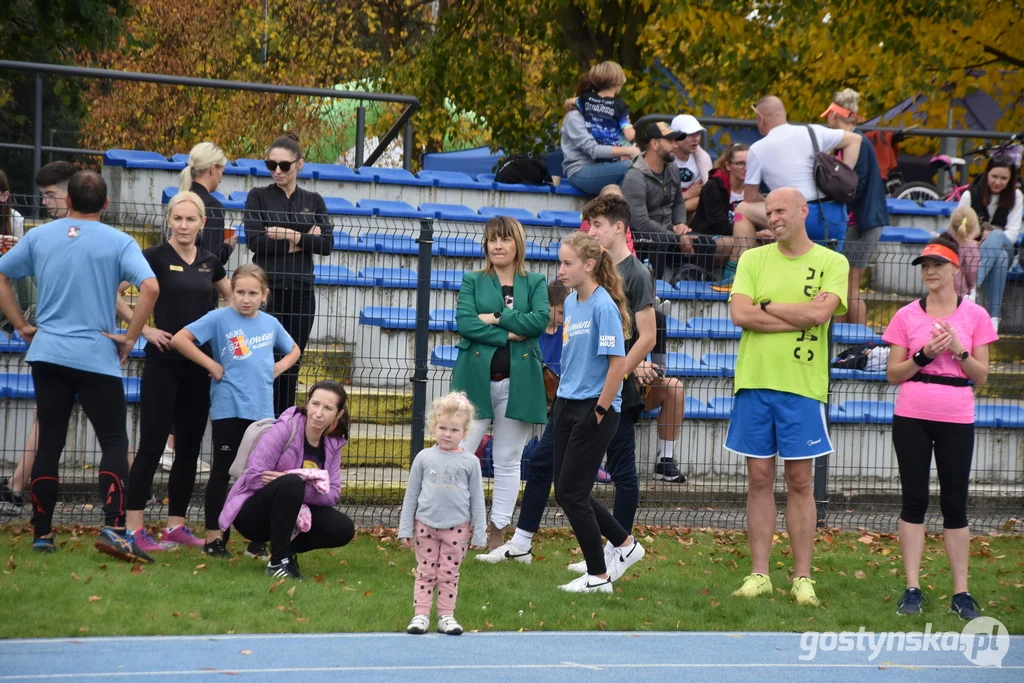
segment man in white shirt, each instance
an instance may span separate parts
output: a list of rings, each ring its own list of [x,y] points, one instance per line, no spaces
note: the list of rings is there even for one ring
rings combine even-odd
[[[682,114],[675,117],[671,123],[671,130],[684,134],[677,141],[673,152],[676,159],[676,165],[680,168],[681,186],[688,215],[692,215],[698,205],[701,191],[708,178],[713,166],[710,155],[700,147],[701,135],[705,130],[693,115]]]
[[[777,96],[763,97],[753,108],[757,116],[757,128],[764,137],[750,147],[747,160],[744,201],[735,208],[737,222],[745,222],[748,229],[757,231],[757,237],[770,240],[771,232],[767,227],[764,199],[759,191],[763,182],[771,190],[786,187],[796,188],[809,204],[810,212],[806,222],[808,235],[814,240],[829,238],[841,238],[846,234],[847,214],[845,206],[826,200],[819,191],[814,180],[814,149],[807,126],[788,124],[784,105]],[[853,169],[860,152],[862,136],[840,129],[831,129],[818,125],[809,125],[818,142],[818,151],[831,152],[837,149],[843,149],[843,163]]]

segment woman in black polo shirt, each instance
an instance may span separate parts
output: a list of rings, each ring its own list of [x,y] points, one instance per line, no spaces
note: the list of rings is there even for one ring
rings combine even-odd
[[[220,147],[210,142],[203,142],[194,146],[190,151],[186,168],[181,171],[179,182],[179,192],[193,192],[201,199],[205,208],[206,222],[198,238],[197,246],[217,256],[222,265],[226,265],[233,251],[237,240],[233,235],[228,241],[224,239],[225,222],[223,204],[210,194],[216,190],[222,179],[228,159]]]
[[[244,216],[247,245],[253,254],[253,261],[264,269],[268,275],[271,292],[266,311],[277,319],[304,353],[314,320],[315,304],[313,281],[313,254],[329,255],[333,247],[333,230],[322,196],[296,186],[296,178],[304,163],[302,149],[295,134],[290,131],[274,140],[268,152],[266,163],[275,183],[249,191]],[[277,416],[294,404],[299,372],[298,362],[274,381],[274,411]]]
[[[192,494],[201,444],[206,427],[210,403],[210,378],[206,371],[171,348],[170,341],[173,335],[214,308],[211,293],[217,291],[224,300],[230,295],[230,285],[224,269],[217,256],[196,246],[197,237],[205,221],[205,209],[198,195],[183,191],[171,199],[168,208],[168,240],[143,251],[143,255],[156,275],[161,293],[154,310],[155,327],[145,326],[142,332],[147,341],[141,388],[141,430],[139,447],[128,480],[127,527],[134,532],[137,545],[146,552],[165,549],[169,544],[203,546],[203,541],[193,535],[185,523],[185,517]],[[167,527],[161,535],[162,544],[144,528],[144,510],[167,437],[173,425],[176,437],[176,453],[168,480],[169,513]],[[125,301],[119,299],[117,309],[119,318],[131,322],[134,313]],[[129,284],[122,282],[122,294]]]

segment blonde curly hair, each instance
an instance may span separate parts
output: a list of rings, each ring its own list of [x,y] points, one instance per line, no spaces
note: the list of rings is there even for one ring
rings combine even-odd
[[[475,417],[475,408],[464,392],[459,391],[450,393],[435,400],[432,405],[427,420],[427,427],[429,432],[433,432],[441,418],[453,417],[462,421],[464,431],[468,431],[470,424]]]

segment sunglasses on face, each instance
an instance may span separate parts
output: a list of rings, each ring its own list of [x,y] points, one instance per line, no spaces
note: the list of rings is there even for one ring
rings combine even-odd
[[[266,168],[271,172],[275,172],[279,167],[282,172],[286,173],[290,171],[293,165],[297,163],[297,161],[284,161],[278,162],[267,158],[265,161]]]

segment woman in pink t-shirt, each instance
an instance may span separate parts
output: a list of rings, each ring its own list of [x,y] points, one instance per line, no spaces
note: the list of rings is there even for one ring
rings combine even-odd
[[[951,235],[943,234],[930,242],[913,264],[921,266],[921,275],[929,294],[897,311],[882,338],[891,345],[887,371],[889,382],[899,386],[894,413],[892,436],[902,484],[902,508],[899,525],[907,588],[899,603],[898,614],[921,614],[924,597],[920,588],[919,575],[925,539],[924,519],[929,500],[929,476],[933,450],[940,484],[940,504],[943,517],[945,546],[953,576],[952,610],[963,619],[977,618],[980,606],[968,591],[969,528],[967,514],[968,484],[974,447],[974,389],[984,385],[989,371],[989,344],[998,339],[986,310],[970,301],[957,296],[953,280],[960,267],[959,245]]]

